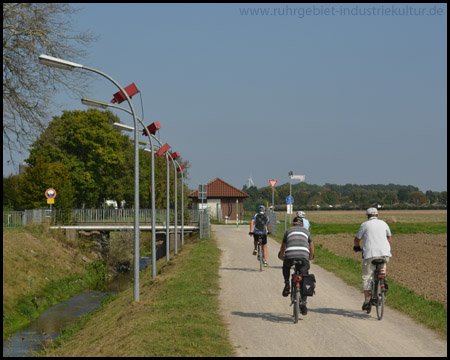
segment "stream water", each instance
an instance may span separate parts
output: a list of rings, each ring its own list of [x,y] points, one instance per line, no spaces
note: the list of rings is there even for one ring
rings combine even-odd
[[[123,290],[128,286],[133,277],[133,271],[120,275],[108,283],[105,291],[89,291],[76,294],[68,300],[50,307],[37,318],[24,328],[18,331],[13,334],[3,342],[3,357],[26,357],[33,356],[34,353],[43,349],[43,344],[48,340],[57,338],[61,333],[62,329],[76,322],[79,316],[84,315],[94,310],[101,305],[102,301],[107,294],[114,294]],[[146,268],[151,262],[151,257],[140,257],[140,270]]]

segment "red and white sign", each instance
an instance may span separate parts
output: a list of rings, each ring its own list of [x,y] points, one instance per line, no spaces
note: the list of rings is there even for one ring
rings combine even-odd
[[[275,184],[276,185],[278,180],[269,180],[269,182],[272,188],[275,188]]]
[[[47,199],[54,199],[56,196],[56,191],[54,189],[50,188],[45,191],[45,195]]]

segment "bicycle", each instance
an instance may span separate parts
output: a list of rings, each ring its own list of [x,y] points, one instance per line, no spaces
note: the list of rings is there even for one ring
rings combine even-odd
[[[303,280],[303,275],[300,271],[300,268],[303,264],[303,260],[294,260],[293,263],[295,270],[291,277],[291,307],[293,304],[293,311],[294,323],[297,323],[299,318],[300,308],[306,306],[306,301],[303,301],[301,281]]]
[[[386,277],[385,272],[382,271],[386,262],[385,260],[381,259],[376,259],[371,261],[376,267],[373,273],[373,277],[372,284],[370,292],[370,304],[376,307],[377,316],[378,320],[382,319],[384,311],[385,297],[386,290],[385,285]],[[366,313],[370,313],[370,306]]]
[[[259,262],[260,266],[260,271],[262,272],[264,256],[263,255],[262,244],[262,240],[263,234],[256,233],[258,239],[257,240],[257,258]],[[249,235],[254,235],[254,233],[253,232],[249,232]]]

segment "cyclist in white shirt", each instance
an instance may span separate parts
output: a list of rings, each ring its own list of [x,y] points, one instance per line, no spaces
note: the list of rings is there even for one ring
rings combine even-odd
[[[375,266],[371,261],[375,259],[384,259],[387,263],[392,255],[390,254],[392,235],[388,224],[382,220],[378,219],[378,212],[376,208],[369,208],[367,211],[368,220],[361,224],[360,228],[354,240],[354,252],[363,250],[362,287],[365,299],[362,309],[367,311],[370,306],[370,287]],[[363,239],[363,249],[361,249],[360,244],[361,239]],[[384,272],[386,272],[386,263],[384,266]],[[386,290],[388,289],[387,282],[386,283]]]
[[[298,211],[296,214],[298,218],[302,218],[303,222],[303,227],[304,227],[310,231],[310,223],[305,217],[305,212],[301,211]]]

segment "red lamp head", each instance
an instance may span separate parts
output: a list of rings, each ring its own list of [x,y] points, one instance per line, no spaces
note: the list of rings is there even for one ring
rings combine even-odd
[[[119,104],[125,100],[127,99],[121,90],[113,95],[115,97],[109,102],[113,103],[117,103]],[[124,89],[130,98],[134,95],[138,93],[139,91],[136,87],[134,83],[133,83],[124,88]]]
[[[148,132],[153,135],[155,135],[157,130],[159,130],[161,127],[160,123],[157,121],[156,121],[151,124],[145,129],[143,129],[143,131],[142,135],[148,136]]]
[[[160,147],[160,148],[156,153],[155,155],[158,156],[164,155],[168,150],[170,147],[167,143]]]

